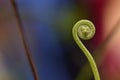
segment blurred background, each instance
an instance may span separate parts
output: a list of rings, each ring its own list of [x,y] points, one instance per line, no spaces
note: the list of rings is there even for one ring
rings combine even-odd
[[[72,34],[72,28],[76,22],[82,19],[87,19],[92,21],[95,25],[96,29],[96,33],[94,37],[90,40],[83,42],[92,54],[97,64],[100,74],[102,80],[120,80],[120,49],[120,41],[119,43],[120,35],[119,37],[120,31],[120,19],[119,21],[120,13],[120,0],[15,0],[16,4],[18,8],[17,9],[19,12],[22,23],[23,35],[20,34],[19,25],[15,16],[15,13],[11,3],[12,0],[0,0],[0,80],[34,80],[33,76],[32,71],[27,58],[26,53],[22,40],[22,36],[24,36],[28,46],[29,50],[31,53],[35,64],[37,69],[40,80],[94,80],[94,77],[92,73],[91,68],[85,56],[82,52],[78,47],[73,39]]]

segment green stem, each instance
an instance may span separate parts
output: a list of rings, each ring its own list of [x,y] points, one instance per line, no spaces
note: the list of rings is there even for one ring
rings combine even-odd
[[[98,70],[95,62],[92,56],[85,46],[83,44],[79,38],[78,35],[78,29],[80,26],[81,25],[78,26],[78,24],[74,26],[73,29],[72,34],[73,32],[73,37],[75,41],[81,50],[83,51],[89,62],[93,72],[95,80],[100,80],[100,78]]]

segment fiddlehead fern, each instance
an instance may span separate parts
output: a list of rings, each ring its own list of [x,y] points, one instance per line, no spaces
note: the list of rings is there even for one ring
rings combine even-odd
[[[93,72],[95,80],[100,80],[100,78],[98,70],[95,62],[92,56],[85,46],[83,44],[79,38],[84,39],[82,40],[87,40],[92,38],[94,36],[95,32],[95,28],[93,24],[93,23],[88,20],[81,20],[77,22],[74,26],[72,31],[73,35],[73,37],[75,41],[81,50],[83,51],[89,62]]]

